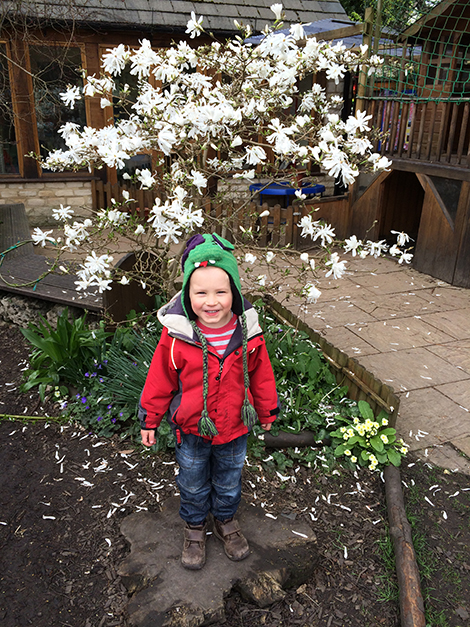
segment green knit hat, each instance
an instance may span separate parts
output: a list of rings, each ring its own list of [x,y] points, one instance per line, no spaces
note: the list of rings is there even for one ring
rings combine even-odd
[[[215,234],[209,234],[203,235],[199,234],[191,237],[188,241],[182,257],[182,267],[184,274],[182,288],[182,305],[186,315],[191,320],[196,320],[190,304],[189,293],[189,284],[192,273],[199,267],[212,266],[221,268],[228,274],[232,291],[233,300],[232,309],[239,317],[243,312],[243,299],[241,291],[241,285],[237,262],[233,253],[234,247],[229,241]]]
[[[208,351],[206,338],[196,323],[196,317],[191,307],[189,295],[189,285],[191,274],[199,267],[218,267],[224,270],[229,276],[233,299],[232,310],[240,319],[242,327],[243,364],[245,397],[241,411],[241,419],[250,430],[257,421],[257,413],[248,398],[248,390],[250,383],[248,371],[247,350],[248,334],[237,261],[233,253],[234,247],[229,241],[215,234],[198,235],[191,236],[188,241],[181,261],[184,274],[182,287],[181,298],[183,310],[190,321],[194,331],[202,345],[203,357],[203,396],[204,408],[198,424],[199,434],[205,437],[214,437],[219,434],[215,425],[209,416],[207,408],[208,382]]]

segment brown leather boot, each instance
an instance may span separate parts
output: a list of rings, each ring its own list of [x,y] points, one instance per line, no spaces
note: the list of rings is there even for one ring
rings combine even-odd
[[[188,569],[196,570],[200,569],[204,566],[206,559],[206,554],[205,549],[206,541],[207,523],[197,526],[190,526],[187,522],[184,531],[184,539],[183,550],[181,560],[183,566]]]
[[[214,534],[223,542],[225,554],[233,561],[240,561],[244,559],[249,555],[250,551],[248,543],[241,531],[239,523],[234,519],[224,522],[214,519]]]

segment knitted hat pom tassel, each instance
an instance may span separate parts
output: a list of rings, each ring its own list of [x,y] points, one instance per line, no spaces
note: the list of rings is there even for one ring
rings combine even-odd
[[[209,416],[207,409],[204,409],[198,422],[198,429],[200,436],[212,438],[218,435],[218,431],[215,425]]]
[[[249,401],[247,394],[246,392],[245,397],[241,410],[241,417],[243,422],[248,429],[251,430],[258,420],[257,412],[253,406]]]

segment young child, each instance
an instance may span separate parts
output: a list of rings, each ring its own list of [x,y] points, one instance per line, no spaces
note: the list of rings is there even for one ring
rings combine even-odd
[[[166,412],[176,435],[176,459],[179,465],[177,481],[180,492],[180,516],[185,522],[182,566],[191,569],[201,569],[205,562],[205,544],[209,512],[213,517],[213,532],[223,543],[226,556],[236,561],[246,558],[251,551],[235,517],[241,498],[241,475],[246,453],[248,433],[258,419],[263,429],[269,430],[279,411],[274,377],[255,309],[242,297],[240,278],[232,244],[217,235],[194,235],[188,241],[182,258],[183,276],[182,291],[158,311],[158,317],[164,326],[161,338],[154,354],[141,398],[139,413],[143,445],[150,446],[156,443],[155,432]]]

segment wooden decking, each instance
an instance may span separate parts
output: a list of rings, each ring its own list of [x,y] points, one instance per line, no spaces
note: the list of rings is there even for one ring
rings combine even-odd
[[[67,268],[68,272],[61,271],[48,274],[52,261],[41,255],[36,254],[30,238],[30,231],[24,205],[18,203],[0,205],[0,291],[38,298],[60,304],[77,307],[98,312],[103,309],[103,297],[95,290],[86,295],[81,295],[76,289],[75,282],[77,278],[72,264],[62,263],[63,267]],[[16,244],[28,242],[20,246]]]
[[[72,306],[98,312],[103,309],[103,297],[98,292],[85,295],[81,295],[77,292],[75,284],[76,276],[71,267],[69,274],[60,274],[52,273],[40,280],[36,280],[49,269],[50,259],[31,253],[10,259],[6,255],[0,267],[0,291],[8,292],[37,298],[68,306]]]

